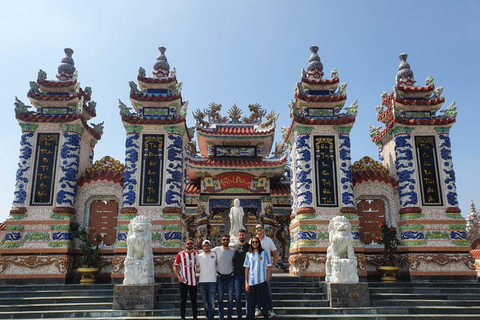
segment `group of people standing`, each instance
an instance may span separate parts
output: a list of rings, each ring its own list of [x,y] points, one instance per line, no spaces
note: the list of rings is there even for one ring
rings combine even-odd
[[[252,319],[263,315],[264,320],[276,316],[273,310],[273,302],[270,283],[271,279],[272,269],[278,263],[278,252],[271,238],[266,236],[263,225],[259,224],[255,226],[257,235],[251,238],[250,242],[246,242],[246,231],[242,229],[238,231],[238,243],[230,247],[230,236],[226,235],[222,237],[222,245],[212,249],[210,240],[204,240],[202,244],[203,251],[199,255],[194,249],[194,239],[188,238],[185,244],[187,248],[178,254],[174,263],[173,268],[180,284],[181,300],[181,319],[185,320],[187,295],[189,293],[192,306],[193,319],[197,319],[198,310],[197,305],[197,284],[200,290],[207,320],[213,320],[215,313],[215,299],[218,292],[218,311],[219,319],[225,319],[224,298],[225,292],[227,296],[227,310],[226,319],[232,319],[233,311],[233,299],[235,295],[235,306],[238,319],[243,319],[242,308],[242,292],[245,291],[246,307],[246,319]],[[197,266],[199,270],[199,277],[197,282]]]

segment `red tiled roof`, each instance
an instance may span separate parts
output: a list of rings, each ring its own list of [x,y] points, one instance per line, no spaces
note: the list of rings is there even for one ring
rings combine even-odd
[[[181,98],[181,96],[180,94],[176,95],[168,96],[157,95],[159,96],[153,95],[134,94],[130,94],[130,98],[139,101],[151,101],[155,102],[162,101],[172,101]]]
[[[185,122],[186,117],[178,118],[148,118],[132,116],[128,117],[122,116],[121,119],[126,122],[132,124],[162,124],[160,125],[169,124],[175,124],[183,122]]]
[[[173,78],[159,79],[138,76],[137,79],[138,80],[145,83],[151,83],[155,84],[168,83],[176,81],[176,77]]]
[[[67,101],[72,100],[76,98],[78,98],[79,94],[78,93],[73,95],[72,94],[64,95],[41,94],[33,93],[30,90],[27,94],[27,96],[36,100],[51,101]]]
[[[87,130],[96,140],[100,140],[101,139],[101,135],[94,131],[88,124],[84,118],[81,118],[82,123]]]
[[[78,180],[78,187],[82,187],[92,182],[99,181],[107,181],[112,182],[119,185],[123,187],[124,169],[125,169],[124,164],[117,160],[108,156],[104,156],[101,160],[97,161],[89,166]]]
[[[332,95],[325,96],[309,95],[301,95],[297,93],[295,93],[295,97],[296,99],[300,99],[309,102],[333,102],[337,101],[346,100],[347,96],[345,95],[332,96]]]
[[[480,250],[471,250],[470,253],[476,258],[480,258]]]
[[[390,185],[394,188],[398,188],[398,182],[390,173],[387,168],[380,163],[366,156],[358,161],[356,161],[352,167],[353,177],[354,186],[358,184],[365,182],[383,182]]]
[[[82,116],[79,114],[59,115],[51,116],[53,115],[44,116],[46,115],[30,114],[18,114],[17,112],[16,117],[17,119],[28,122],[70,122],[78,119]]]
[[[1,223],[0,225],[0,229],[1,231],[6,230],[5,223]]]
[[[394,101],[406,105],[420,105],[418,106],[425,105],[436,105],[444,102],[445,100],[445,98],[437,99],[439,98],[431,99],[416,99],[414,100],[410,99],[394,98]]]
[[[47,87],[68,87],[76,84],[78,80],[64,81],[47,80],[41,79],[37,79],[37,83],[40,85]]]
[[[253,168],[257,167],[261,168],[270,167],[277,167],[286,163],[287,159],[286,157],[276,161],[249,160],[237,159],[207,159],[187,158],[187,163],[198,166],[211,167],[242,167]]]
[[[453,123],[457,120],[454,118],[448,118],[426,119],[410,119],[394,118],[388,125],[388,126],[377,135],[371,139],[374,142],[376,142],[382,137],[393,127],[394,123],[398,123],[406,125],[444,125],[452,123]]]
[[[404,92],[426,92],[434,90],[435,86],[433,85],[424,87],[418,86],[408,86],[400,85],[396,88]]]
[[[349,123],[354,123],[356,118],[355,117],[351,117],[329,118],[325,118],[323,119],[319,118],[315,119],[313,118],[299,117],[295,117],[294,120],[295,121],[299,123],[311,125],[341,125]]]
[[[194,182],[191,182],[187,185],[186,190],[186,194],[191,196],[194,195],[200,195],[200,185],[198,181]]]
[[[310,80],[307,78],[303,78],[302,77],[301,82],[309,84],[317,84],[322,85],[338,83],[339,82],[339,78],[333,79],[324,79],[314,80]]]
[[[217,127],[215,131],[211,129],[203,128],[198,126],[196,127],[197,131],[207,134],[213,134],[236,135],[266,135],[270,134],[275,131],[274,127],[271,128],[267,131],[255,131],[253,127]]]
[[[271,191],[271,196],[290,196],[291,194],[290,185],[286,184],[276,183],[272,183],[271,186],[270,193]]]

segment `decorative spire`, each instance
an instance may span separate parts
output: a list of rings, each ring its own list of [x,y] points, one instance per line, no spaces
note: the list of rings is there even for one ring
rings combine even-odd
[[[413,71],[410,69],[410,65],[409,64],[406,60],[408,56],[406,53],[402,53],[399,57],[401,61],[400,66],[399,64],[398,70],[399,70],[396,76],[396,84],[399,85],[409,86],[413,86],[415,82],[414,77]]]
[[[319,48],[319,47],[314,45],[309,48],[312,53],[309,60],[309,64],[307,68],[307,75],[308,79],[313,80],[320,80],[323,76],[324,75],[323,70],[323,66],[321,62],[320,58],[317,53]]]
[[[64,48],[65,56],[62,58],[61,63],[58,68],[58,72],[57,76],[56,76],[59,81],[68,81],[72,80],[75,76],[76,69],[74,65],[75,64],[73,59],[72,56],[74,52],[73,49],[69,48]]]
[[[170,69],[170,66],[165,55],[164,54],[166,50],[166,48],[162,46],[160,47],[159,48],[160,54],[157,58],[155,62],[153,67],[154,69],[153,74],[154,78],[163,78],[168,77]]]

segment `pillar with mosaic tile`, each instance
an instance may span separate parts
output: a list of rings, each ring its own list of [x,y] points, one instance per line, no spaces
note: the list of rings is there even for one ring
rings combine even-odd
[[[469,252],[470,244],[466,239],[465,220],[461,215],[458,205],[449,132],[454,123],[457,114],[455,100],[443,110],[439,111],[445,101],[442,87],[436,87],[431,76],[426,79],[424,86],[415,86],[414,74],[407,61],[407,54],[402,53],[399,57],[401,61],[396,78],[396,82],[391,95],[383,91],[381,105],[377,107],[377,120],[384,124],[386,128],[370,126],[370,133],[372,140],[379,147],[382,165],[386,167],[398,184],[398,210],[392,210],[389,217],[391,225],[399,227],[402,245],[397,249],[400,267],[400,275],[413,280],[420,279],[446,278],[453,279],[473,279],[475,275],[474,259]]]

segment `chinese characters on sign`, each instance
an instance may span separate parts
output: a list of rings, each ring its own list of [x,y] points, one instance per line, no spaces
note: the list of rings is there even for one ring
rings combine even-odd
[[[162,181],[163,164],[164,136],[162,135],[143,135],[142,146],[142,167],[141,176],[140,205],[148,206],[153,205],[161,205]]]
[[[415,136],[415,142],[418,165],[419,177],[420,181],[423,205],[428,206],[442,206],[443,204],[438,171],[437,158],[437,154],[434,136]]]
[[[335,141],[333,136],[314,136],[315,167],[315,171],[317,206],[324,207],[337,207],[337,192],[336,169],[335,146]]]
[[[53,200],[54,176],[55,178],[57,152],[59,140],[59,134],[39,133],[37,137],[37,146],[34,163],[35,163],[33,179],[33,185],[31,199],[31,205],[52,205]]]

